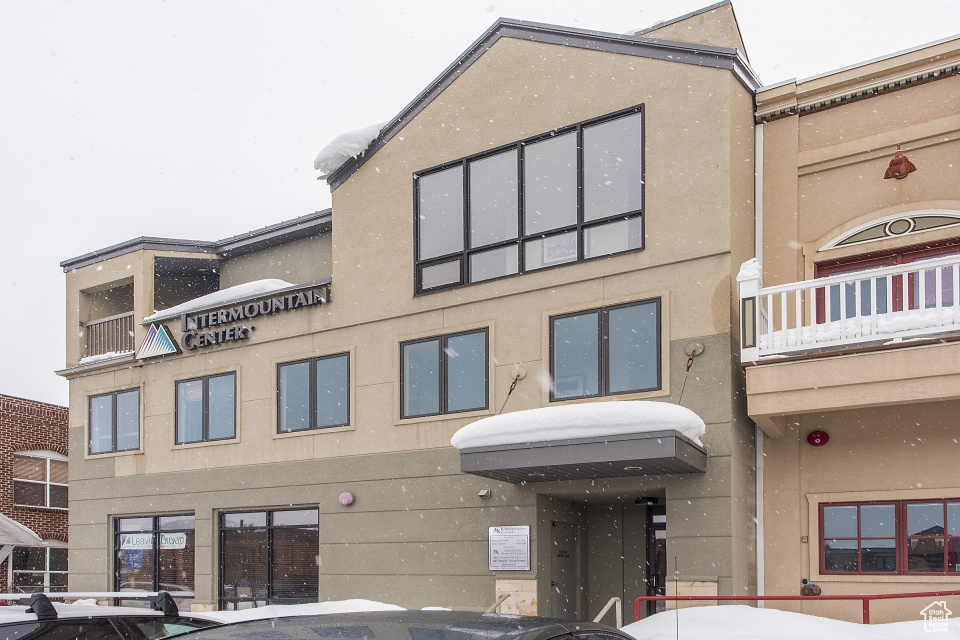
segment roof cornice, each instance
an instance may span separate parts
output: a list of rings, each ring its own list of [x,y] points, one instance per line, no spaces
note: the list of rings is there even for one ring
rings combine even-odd
[[[213,254],[220,258],[229,258],[250,253],[329,231],[331,224],[331,210],[327,209],[217,241],[201,241],[148,237],[139,237],[63,261],[59,264],[66,272],[136,251],[145,250]]]
[[[363,154],[346,162],[325,178],[333,191],[361,167],[468,68],[501,38],[506,37],[536,42],[640,57],[727,70],[733,72],[738,81],[753,94],[763,85],[738,50],[730,48],[671,41],[626,34],[616,34],[501,18],[496,22],[393,119],[382,129]]]

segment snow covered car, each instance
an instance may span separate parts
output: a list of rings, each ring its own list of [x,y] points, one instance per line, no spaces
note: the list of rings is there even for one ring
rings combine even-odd
[[[633,637],[601,624],[590,622],[577,622],[537,617],[468,612],[430,610],[426,611],[382,611],[342,613],[254,620],[201,629],[180,636],[177,640],[248,640],[258,638],[292,640],[352,639],[364,640],[635,640]]]
[[[21,595],[1,594],[0,600],[21,600],[23,605],[0,606],[0,640],[157,640],[189,631],[223,624],[218,620],[191,613],[180,614],[172,598],[164,591],[146,597],[152,608],[99,606],[92,604],[74,604],[54,603],[44,594]],[[53,597],[68,597],[73,594],[49,594]]]

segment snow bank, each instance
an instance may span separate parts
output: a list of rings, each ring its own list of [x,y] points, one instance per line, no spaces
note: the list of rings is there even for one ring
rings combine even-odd
[[[377,136],[387,122],[384,122],[371,126],[339,135],[322,149],[314,160],[314,168],[325,174],[330,174],[350,159],[360,156]]]
[[[274,605],[231,611],[222,611],[204,612],[202,616],[223,621],[228,623],[282,617],[373,611],[404,610],[402,607],[364,599],[353,599],[349,600],[291,605]]]
[[[216,307],[223,306],[250,299],[269,295],[296,285],[279,279],[264,279],[230,287],[188,301],[179,305],[157,312],[143,319],[145,323],[178,316]]]
[[[458,449],[477,447],[642,433],[657,431],[676,430],[702,447],[699,437],[705,433],[705,424],[695,413],[686,408],[664,402],[642,401],[612,401],[575,404],[520,411],[481,419],[458,430],[451,440],[451,444]]]
[[[780,640],[842,639],[847,640],[929,640],[935,638],[956,638],[960,630],[959,620],[950,620],[949,633],[933,633],[926,631],[919,612],[926,603],[917,605],[917,621],[865,625],[767,608],[763,609],[742,605],[696,607],[664,612],[625,626],[620,630],[640,640]]]

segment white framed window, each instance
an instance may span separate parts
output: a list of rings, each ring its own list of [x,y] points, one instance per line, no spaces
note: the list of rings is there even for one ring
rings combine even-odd
[[[16,452],[13,456],[13,501],[15,505],[56,509],[68,509],[68,468],[67,457],[54,451],[44,450]]]
[[[68,568],[67,543],[56,540],[44,540],[44,547],[15,547],[12,554],[11,573],[12,592],[29,593],[40,590],[47,592],[63,592],[67,590]]]

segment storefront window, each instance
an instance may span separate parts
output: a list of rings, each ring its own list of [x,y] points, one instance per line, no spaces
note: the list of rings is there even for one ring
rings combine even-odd
[[[318,511],[314,509],[296,510],[223,513],[221,517],[220,609],[233,610],[276,604],[291,604],[317,601],[319,577],[318,558],[319,544]]]
[[[190,514],[179,515],[153,516],[117,519],[115,532],[116,570],[116,591],[149,591],[190,592],[190,596],[175,596],[179,606],[188,605],[193,599],[195,568],[195,517]],[[121,601],[126,605],[142,606],[142,601]]]

